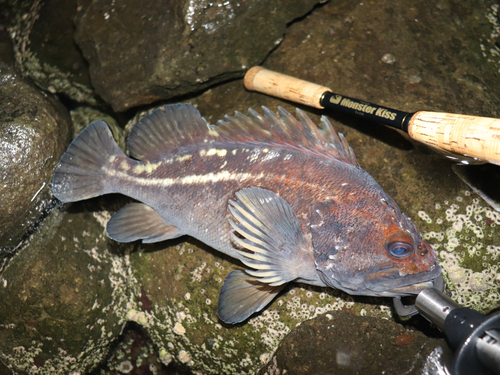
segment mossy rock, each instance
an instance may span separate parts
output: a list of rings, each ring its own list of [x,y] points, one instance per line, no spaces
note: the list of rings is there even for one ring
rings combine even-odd
[[[218,253],[198,242],[179,242],[164,249],[169,243],[147,246],[143,245],[140,251],[131,255],[130,259],[135,279],[135,299],[138,303],[136,309],[128,311],[127,318],[136,322],[144,327],[158,348],[161,360],[166,364],[173,362],[185,365],[194,372],[220,374],[253,373],[267,362],[283,338],[300,323],[328,311],[346,309],[359,314],[365,314],[388,318],[391,314],[391,308],[375,303],[388,303],[387,299],[356,298],[356,302],[347,294],[328,288],[317,288],[292,283],[271,305],[241,324],[228,325],[219,320],[217,313],[218,295],[224,279],[229,272],[239,266],[232,261],[221,257]]]
[[[72,372],[84,372],[93,368],[107,355],[109,343],[120,334],[124,324],[123,316],[128,299],[125,265],[126,257],[112,254],[102,223],[106,223],[106,216],[100,212],[84,211],[67,213],[57,209],[52,211],[43,224],[32,237],[28,246],[20,251],[10,262],[0,277],[0,360],[12,371],[17,374],[35,373],[40,374],[68,374]]]

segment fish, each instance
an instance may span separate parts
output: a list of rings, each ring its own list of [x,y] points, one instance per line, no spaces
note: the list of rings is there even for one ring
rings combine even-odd
[[[249,108],[248,116],[236,111],[233,117],[227,115],[215,125],[210,125],[193,105],[180,103],[162,107],[145,116],[132,127],[126,143],[130,158],[118,147],[105,121],[92,122],[72,142],[56,167],[52,183],[53,195],[62,202],[75,202],[107,194],[118,193],[135,199],[111,217],[106,228],[109,237],[115,241],[153,243],[188,235],[233,258],[243,269],[232,270],[223,281],[218,302],[218,316],[224,323],[239,324],[266,307],[288,283],[295,282],[341,290],[352,295],[391,297],[411,296],[432,285],[442,272],[434,249],[423,239],[416,226],[372,177],[360,167],[353,152],[342,134],[337,134],[325,115],[317,127],[303,110],[297,109],[295,117],[279,106],[277,114],[263,106],[263,115]]]

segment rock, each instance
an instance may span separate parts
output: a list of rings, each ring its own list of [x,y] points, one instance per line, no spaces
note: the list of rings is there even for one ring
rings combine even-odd
[[[13,46],[12,41],[8,32],[5,26],[7,18],[11,15],[7,12],[0,13],[0,61],[4,64],[13,68],[14,64],[14,57]]]
[[[124,374],[142,374],[171,375],[183,374],[186,372],[173,372],[171,367],[167,370],[160,360],[156,349],[151,341],[140,326],[133,324],[128,324],[123,333],[120,341],[117,345],[113,345],[113,350],[109,353],[107,362],[94,371],[95,374],[119,375]]]
[[[8,253],[19,244],[26,231],[32,227],[49,205],[52,197],[50,187],[53,172],[55,167],[70,141],[72,136],[72,126],[67,110],[54,98],[42,92],[22,78],[13,70],[5,65],[0,65],[0,100],[2,104],[0,108],[0,178],[2,182],[0,186],[0,228],[0,257]]]
[[[198,242],[193,241],[183,242],[180,238],[174,246],[169,243],[142,246],[139,252],[131,254],[130,261],[134,276],[132,286],[137,306],[128,312],[127,318],[141,325],[149,335],[159,351],[159,358],[165,364],[175,363],[185,365],[193,373],[220,374],[254,373],[269,360],[281,340],[300,323],[334,309],[347,309],[387,318],[391,316],[390,309],[361,301],[355,303],[351,296],[330,288],[316,288],[292,283],[278,298],[261,313],[254,316],[242,324],[228,325],[220,321],[217,314],[218,297],[223,280],[229,272],[237,267],[233,261],[220,257],[218,253]]]
[[[24,2],[13,2],[11,22],[9,29],[13,39],[17,64],[23,73],[31,78],[39,87],[52,93],[62,94],[78,102],[84,102],[90,104],[97,104],[98,100],[91,85],[87,62],[84,59],[74,40],[74,28],[73,20],[77,11],[77,0],[49,0],[48,1]]]
[[[96,204],[88,204],[68,213],[54,209],[33,235],[28,246],[19,251],[10,261],[0,277],[0,361],[15,374],[58,374],[83,373],[92,369],[107,355],[110,343],[120,334],[124,324],[124,317],[129,297],[127,290],[127,257],[120,252],[125,248],[109,241],[102,226],[110,216],[106,212],[96,211]]]
[[[299,24],[292,25],[287,31],[287,39],[266,59],[266,67],[282,71],[328,87],[337,93],[406,111],[429,110],[496,117],[500,116],[500,110],[497,104],[500,87],[493,84],[499,73],[500,57],[495,50],[492,35],[496,35],[499,25],[492,22],[498,11],[498,6],[470,8],[466,3],[456,4],[451,1],[444,1],[428,6],[423,2],[411,8],[390,0],[375,6],[344,1],[328,3]],[[387,54],[393,55],[395,62],[390,65],[381,60]],[[360,128],[365,132],[370,131],[371,122]],[[342,117],[330,112],[335,119]],[[377,133],[373,129],[369,135]]]
[[[353,297],[337,291],[291,284],[263,312],[236,326],[224,325],[217,318],[217,300],[223,277],[240,265],[189,238],[153,245],[141,245],[129,256],[109,255],[113,242],[96,249],[95,255],[112,263],[114,272],[102,266],[104,274],[100,279],[112,279],[104,291],[94,284],[94,273],[87,273],[86,265],[97,263],[73,244],[64,253],[52,252],[55,247],[40,243],[40,248],[49,249],[52,263],[67,267],[79,263],[74,272],[94,290],[100,290],[100,298],[110,304],[110,310],[90,311],[96,315],[67,322],[65,316],[68,310],[63,306],[52,315],[76,331],[90,320],[100,317],[113,327],[105,330],[116,338],[124,320],[140,324],[154,343],[146,348],[158,348],[157,358],[164,364],[174,363],[196,373],[255,373],[259,371],[276,374],[301,359],[316,358],[318,366],[339,365],[324,356],[335,336],[329,333],[338,327],[346,344],[355,344],[352,336],[371,337],[364,342],[365,355],[388,354],[375,350],[376,345],[401,356],[396,361],[372,362],[379,372],[405,373],[411,359],[420,366],[424,365],[427,346],[444,343],[425,338],[419,331],[428,332],[429,324],[412,317],[405,323],[408,329],[394,323],[390,299]],[[412,8],[393,0],[373,3],[329,2],[288,28],[286,40],[265,60],[266,67],[328,86],[337,92],[406,110],[428,109],[496,117],[500,87],[497,83],[499,64],[489,47],[482,50],[478,35],[485,39],[494,29],[485,16],[492,10],[472,1],[461,3],[442,1],[434,5],[416,3]],[[498,289],[500,248],[500,217],[452,173],[449,161],[418,147],[394,130],[339,114],[304,108],[317,124],[320,113],[331,117],[335,129],[345,134],[360,163],[384,188],[413,220],[439,253],[449,294],[460,303],[484,311],[500,306]],[[240,80],[215,87],[190,100],[212,124],[227,114],[265,105],[275,111],[279,105],[292,112],[296,105],[260,94],[245,91]],[[34,331],[24,321],[9,329],[8,323],[20,321],[15,311],[28,311],[27,302],[15,297],[22,290],[14,275],[24,281],[23,272],[13,268],[4,272],[8,290],[0,298],[8,298],[10,311],[0,310],[0,318],[7,329],[0,331],[2,343],[14,336],[14,344],[30,349]],[[73,221],[79,232],[68,221],[64,222],[80,241],[94,239],[104,242],[102,228],[86,230],[96,224],[88,210],[101,211],[82,202],[72,205],[69,215],[86,214],[89,221]],[[127,351],[133,347],[123,340],[109,358],[108,369],[127,369],[138,357]],[[8,267],[17,263],[39,270],[37,259],[45,253],[32,247],[32,253],[21,252]],[[78,364],[82,370],[104,356],[108,346],[103,345],[102,352],[82,352]],[[1,357],[4,363],[19,364],[24,360],[29,365],[46,365],[25,354],[13,358]],[[64,304],[64,299],[44,287],[38,297]],[[56,344],[49,340],[37,354],[59,359],[52,351]],[[50,274],[31,274],[29,286],[40,280],[48,286]],[[61,331],[55,324],[40,337],[60,337]],[[93,340],[94,330],[78,336],[79,344]],[[392,64],[383,63],[382,56],[393,55]],[[88,14],[100,2],[95,2],[81,12]],[[13,353],[14,349],[5,344],[0,352]],[[111,21],[119,8],[108,8]],[[28,299],[31,309],[43,303]],[[64,261],[69,255],[87,258]],[[300,345],[300,351],[291,351],[291,344]],[[425,344],[420,357],[415,347]],[[349,310],[341,317],[333,310]],[[119,299],[109,303],[109,293]],[[61,287],[56,277],[54,291]],[[85,229],[91,237],[79,235]],[[98,202],[117,199],[109,196]],[[350,359],[359,358],[350,350]],[[80,305],[93,305],[94,299]],[[105,8],[100,22],[105,23]],[[61,280],[68,280],[61,270]],[[133,77],[123,75],[124,82]]]
[[[106,122],[111,130],[116,142],[117,142],[121,149],[125,151],[126,147],[126,140],[123,129],[119,126],[115,118],[92,107],[84,106],[80,106],[70,111],[71,118],[75,129],[75,136],[91,123],[95,121],[101,120]]]
[[[444,339],[431,339],[417,331],[407,331],[403,326],[387,320],[357,316],[347,311],[337,311],[324,314],[303,323],[284,338],[269,363],[260,370],[258,374],[287,374],[291,375],[306,374],[328,374],[332,375],[369,374],[383,373],[390,374],[408,374],[419,375],[425,373],[429,373],[428,368],[434,364],[428,362],[427,358],[434,352],[441,353],[439,360],[440,365],[448,364],[452,354]]]
[[[79,11],[76,20],[76,40],[89,64],[92,83],[97,93],[117,111],[123,111],[132,107],[200,91],[221,82],[241,77],[248,68],[261,62],[282,40],[286,24],[309,11],[319,0],[294,1],[278,0],[262,2],[210,1],[205,0],[149,3],[133,0],[116,2],[109,0],[79,1]]]

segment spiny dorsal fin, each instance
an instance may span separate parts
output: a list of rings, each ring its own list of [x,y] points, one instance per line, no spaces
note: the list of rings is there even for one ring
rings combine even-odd
[[[264,117],[250,108],[247,116],[237,112],[232,116],[225,116],[225,120],[220,120],[217,126],[209,125],[194,106],[182,103],[173,105],[167,105],[142,118],[138,123],[133,126],[128,139],[127,147],[134,158],[141,160],[158,160],[163,155],[169,153],[179,147],[203,142],[207,140],[214,141],[221,135],[227,140],[238,142],[246,142],[265,143],[293,148],[299,148],[304,151],[340,160],[353,165],[358,166],[354,153],[347,143],[342,134],[337,135],[328,119],[324,115],[318,128],[302,110],[296,109],[297,119],[284,109],[278,107],[279,117],[267,108],[263,107]]]
[[[170,152],[177,147],[196,143],[201,141],[205,138],[210,138],[210,130],[206,121],[195,107],[190,104],[180,103],[181,104],[168,105],[154,111],[150,114],[144,117],[136,124],[132,128],[128,138],[127,147],[133,157],[139,160],[157,160],[163,155]]]
[[[217,133],[232,141],[247,142],[257,142],[288,146],[343,161],[352,165],[358,166],[353,150],[349,146],[342,134],[337,135],[328,119],[322,115],[320,126],[316,126],[308,116],[301,109],[296,109],[296,118],[280,106],[278,109],[279,117],[266,107],[262,107],[264,112],[264,116],[249,108],[248,117],[236,111],[234,116],[225,116],[224,120],[220,120],[217,126],[212,127]]]

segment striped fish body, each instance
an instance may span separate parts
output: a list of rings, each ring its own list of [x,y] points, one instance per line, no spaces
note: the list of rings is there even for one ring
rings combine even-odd
[[[223,286],[219,302],[219,314],[222,320],[231,323],[242,321],[269,303],[288,281],[297,281],[343,289],[352,294],[394,296],[416,293],[441,274],[434,250],[423,240],[414,224],[400,211],[396,204],[359,165],[344,138],[336,135],[327,119],[323,117],[320,130],[301,110],[297,112],[297,120],[281,108],[279,118],[266,108],[264,117],[253,111],[247,116],[237,113],[214,126],[208,125],[195,108],[186,104],[165,107],[150,114],[133,127],[128,140],[129,158],[116,145],[106,124],[102,122],[91,123],[73,142],[57,167],[53,183],[54,195],[64,202],[77,201],[108,193],[121,193],[139,201],[126,206],[112,217],[107,227],[109,236],[118,241],[156,242],[184,235],[189,235],[242,262],[249,269],[230,273]]]
[[[232,231],[228,220],[231,215],[228,209],[228,201],[235,198],[235,193],[243,188],[256,186],[273,191],[288,202],[299,219],[303,232],[309,233],[309,207],[313,202],[325,200],[327,196],[333,194],[348,194],[348,190],[336,183],[338,175],[328,175],[324,178],[320,178],[314,173],[333,168],[345,175],[352,168],[360,178],[365,177],[373,181],[363,170],[354,168],[336,160],[326,161],[298,150],[225,141],[188,147],[165,159],[146,163],[125,157],[116,158],[110,164],[106,173],[110,186],[110,192],[125,194],[154,208],[168,222],[182,230],[182,234],[187,234],[230,256],[241,260],[241,252],[236,249],[230,235]],[[312,264],[314,262],[312,244],[310,247]],[[353,181],[353,188],[357,184]]]

